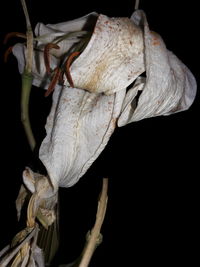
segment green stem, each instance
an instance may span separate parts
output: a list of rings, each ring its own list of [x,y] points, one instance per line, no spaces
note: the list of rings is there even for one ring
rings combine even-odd
[[[30,146],[33,151],[34,149],[36,144],[35,139],[33,135],[30,123],[29,114],[29,103],[30,95],[32,84],[32,80],[33,78],[31,73],[25,69],[24,73],[22,75],[22,82],[21,101],[21,119],[26,135]]]
[[[31,150],[34,150],[36,144],[31,127],[29,116],[29,104],[30,94],[32,86],[32,78],[33,80],[32,71],[33,51],[33,34],[29,16],[25,0],[21,0],[21,2],[23,9],[26,21],[27,33],[26,31],[27,39],[27,46],[26,65],[24,71],[22,75],[22,81],[21,102],[21,119],[29,144],[31,148]]]

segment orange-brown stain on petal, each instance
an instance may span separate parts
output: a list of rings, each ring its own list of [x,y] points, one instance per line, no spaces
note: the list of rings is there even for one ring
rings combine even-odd
[[[153,46],[157,46],[160,45],[160,41],[157,35],[157,33],[153,32],[152,33],[153,37],[152,35],[152,44]]]
[[[107,69],[107,64],[106,60],[102,60],[98,65],[96,65],[92,72],[88,73],[88,78],[87,80],[82,86],[84,89],[90,92],[97,92],[97,86],[101,80],[103,74],[104,74],[106,67]]]
[[[161,44],[160,43],[159,41],[153,41],[152,44],[153,46],[157,46]]]

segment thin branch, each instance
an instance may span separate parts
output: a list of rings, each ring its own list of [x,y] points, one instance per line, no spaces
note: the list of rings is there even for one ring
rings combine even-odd
[[[22,75],[22,81],[21,100],[21,119],[29,144],[31,148],[31,150],[34,150],[36,143],[31,127],[29,116],[29,103],[30,95],[32,84],[32,75],[25,70],[23,74]]]
[[[136,11],[139,7],[139,4],[140,0],[135,0],[135,9]]]
[[[32,73],[33,52],[33,34],[29,16],[25,0],[21,0],[21,2],[23,9],[26,21],[26,26],[27,30],[26,34],[27,38],[27,48],[26,61],[26,65],[24,71],[22,75],[22,83],[21,104],[21,119],[29,144],[31,148],[31,150],[34,150],[36,144],[34,136],[31,127],[29,116],[29,103],[30,95],[32,84],[32,78],[33,80]]]
[[[32,72],[32,68],[33,56],[33,33],[31,29],[32,28],[27,28],[27,51],[26,66],[26,70],[30,73]]]
[[[32,67],[33,51],[33,34],[31,25],[30,20],[30,19],[27,7],[25,0],[21,0],[21,2],[23,9],[26,21],[27,33],[27,51],[26,66],[26,70],[31,73]]]
[[[98,240],[100,236],[100,232],[102,224],[104,220],[105,215],[107,206],[107,202],[108,196],[107,197],[108,185],[108,180],[109,179],[105,178],[103,179],[103,183],[101,195],[98,205],[95,224],[91,232],[91,234],[80,263],[79,267],[86,267],[88,266],[95,249],[98,244]]]
[[[23,9],[26,20],[27,29],[28,28],[32,29],[31,28],[31,25],[29,15],[27,8],[27,6],[25,0],[21,0],[21,2]]]

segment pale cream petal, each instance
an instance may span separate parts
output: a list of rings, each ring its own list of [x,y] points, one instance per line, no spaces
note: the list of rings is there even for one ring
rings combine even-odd
[[[93,34],[87,46],[83,52],[74,62],[71,67],[71,72],[75,87],[84,89],[90,92],[100,93],[103,92],[108,95],[123,89],[130,85],[144,70],[143,43],[143,39],[142,30],[129,19],[127,18],[110,18],[103,15],[99,15]]]
[[[137,105],[137,100],[136,98],[138,93],[139,93],[143,90],[146,80],[144,77],[138,77],[132,88],[130,88],[126,94],[121,111],[121,113],[118,119],[117,124],[120,128],[121,127],[133,121],[134,113],[135,110]]]
[[[39,155],[48,172],[50,178],[53,185],[58,185],[64,187],[72,186],[83,175],[105,147],[111,135],[115,128],[117,118],[120,112],[125,92],[125,90],[113,95],[107,96],[103,94],[92,94],[81,89],[64,87],[62,90],[56,89],[54,93],[52,108],[47,121],[46,127],[47,135],[41,145]]]
[[[75,87],[86,90],[93,93],[104,93],[108,95],[123,89],[130,85],[144,70],[143,39],[142,30],[128,18],[110,18],[101,14],[97,17],[97,13],[93,13],[77,20],[55,25],[46,25],[39,23],[36,28],[36,33],[39,37],[35,47],[32,71],[34,76],[33,84],[46,89],[50,81],[46,74],[46,69],[44,63],[44,57],[43,52],[45,43],[54,42],[59,34],[65,34],[73,30],[89,30],[93,32],[88,44],[84,50],[73,63],[70,69],[71,74]],[[61,49],[51,49],[51,68],[53,69],[62,63],[60,57],[67,56],[69,51],[73,52],[73,47],[79,40],[79,36],[71,39],[65,39],[58,43]],[[17,45],[12,49],[19,62],[19,69],[22,74],[24,67],[25,49],[22,45]],[[65,85],[70,86],[65,76],[64,75]]]
[[[130,102],[128,110],[129,110],[129,115],[125,115],[122,113],[119,119],[119,126],[135,121],[141,120],[145,118],[161,115],[168,115],[172,113],[188,109],[194,100],[196,93],[196,82],[194,77],[190,71],[173,53],[168,51],[161,37],[157,34],[149,30],[148,24],[144,12],[140,11],[136,11],[133,15],[132,18],[134,22],[144,26],[144,37],[145,47],[144,52],[145,56],[146,82],[143,87],[142,92],[139,97],[137,104]],[[136,88],[132,88],[127,95],[129,100],[131,94],[134,99]],[[125,124],[124,116],[128,117]],[[127,102],[126,98],[124,102]],[[127,113],[127,107],[125,111]]]
[[[60,49],[53,49],[51,50],[51,54],[57,57],[63,56],[63,55],[73,47],[73,45],[79,41],[78,37],[82,35],[81,32],[82,31],[88,32],[92,32],[96,23],[97,17],[98,19],[98,15],[95,11],[83,17],[73,20],[61,23],[55,24],[48,24],[46,25],[42,23],[38,23],[36,26],[35,31],[36,36],[39,37],[37,43],[37,47],[42,50],[43,45],[50,43],[55,43],[58,39],[58,37],[67,36],[67,34],[74,32],[74,33],[71,38],[66,38],[58,43],[57,44],[59,45]]]
[[[125,18],[109,18],[103,15],[92,15],[94,31],[88,44],[83,52],[72,64],[70,70],[75,88],[71,88],[65,79],[65,86],[56,86],[53,96],[52,108],[47,120],[46,129],[47,134],[40,147],[39,156],[47,170],[51,182],[55,191],[59,186],[68,187],[76,183],[79,179],[83,175],[105,147],[116,126],[122,126],[128,123],[152,116],[165,115],[186,109],[190,106],[194,98],[196,90],[195,78],[182,62],[167,49],[161,37],[157,34],[149,30],[145,15],[142,11],[136,11],[131,19]],[[52,41],[62,32],[67,32],[73,30],[84,30],[87,23],[88,16],[77,20],[55,25],[48,25],[38,24],[37,28],[38,34],[43,36],[39,44]],[[42,51],[35,51],[35,57],[33,66],[34,84],[46,88],[50,82],[45,75],[43,55]],[[14,52],[18,58],[20,68],[24,67],[24,52],[22,47],[15,47]],[[56,65],[60,61],[52,54],[52,64]],[[63,41],[61,52],[71,46]],[[126,88],[135,81],[134,85],[126,92]],[[139,77],[145,70],[147,77]],[[20,48],[21,52],[17,54]]]

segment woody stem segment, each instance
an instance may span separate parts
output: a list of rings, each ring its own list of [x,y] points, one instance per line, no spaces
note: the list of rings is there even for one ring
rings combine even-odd
[[[90,237],[83,254],[79,267],[87,267],[89,264],[93,254],[99,242],[100,233],[101,227],[103,223],[107,206],[107,202],[108,196],[107,197],[108,185],[108,179],[104,177],[103,182],[102,190],[98,206],[95,224],[92,230],[91,231]]]

